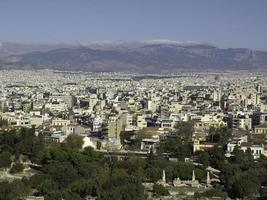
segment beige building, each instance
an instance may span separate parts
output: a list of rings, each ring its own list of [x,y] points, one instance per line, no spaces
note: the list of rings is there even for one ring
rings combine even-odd
[[[141,128],[142,129],[147,127],[147,123],[145,119],[146,117],[146,115],[138,115],[137,118],[137,127]]]
[[[0,117],[4,120],[7,120],[8,124],[8,125],[13,126],[29,127],[30,129],[31,125],[31,121],[30,116],[22,113],[5,113]]]
[[[193,152],[199,151],[203,151],[207,149],[211,148],[215,146],[215,143],[212,143],[202,142],[198,140],[194,140],[193,143]]]
[[[126,113],[122,113],[118,116],[113,116],[109,118],[108,123],[108,134],[109,138],[113,138],[117,140],[117,142],[120,142],[120,134],[123,130],[124,131],[126,124],[126,118],[127,114]]]
[[[153,112],[153,113],[156,112],[157,108],[157,105],[155,101],[151,100],[150,100],[147,102],[148,106],[147,104],[147,109]]]
[[[61,127],[65,126],[68,126],[70,124],[70,120],[66,120],[58,118],[57,119],[53,119],[52,122],[52,126],[63,126]]]
[[[222,97],[221,91],[215,90],[214,90],[212,95],[213,99],[213,101],[218,102],[221,100],[221,95]]]
[[[267,134],[267,124],[265,123],[266,124],[261,124],[257,126],[255,126],[254,131],[255,134]]]

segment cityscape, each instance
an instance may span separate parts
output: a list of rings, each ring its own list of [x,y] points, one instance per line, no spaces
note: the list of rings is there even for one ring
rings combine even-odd
[[[0,200],[262,200],[267,199],[267,69],[266,28],[265,24],[267,3],[246,0],[233,2],[204,0],[200,3],[192,0],[178,1],[149,0],[142,2],[116,0],[108,1],[55,1],[40,2],[29,0],[24,2],[0,2],[0,22],[4,28],[0,32]]]
[[[74,153],[80,149],[92,152],[95,160],[107,163],[107,173],[113,173],[120,178],[132,177],[140,181],[130,186],[143,191],[144,195],[132,197],[135,199],[158,199],[157,195],[170,196],[179,199],[189,199],[195,197],[218,197],[222,198],[231,197],[255,197],[261,193],[265,179],[262,173],[266,168],[267,147],[266,143],[267,125],[267,76],[263,73],[240,71],[196,73],[198,72],[159,75],[155,74],[142,74],[75,72],[44,70],[27,71],[21,70],[4,70],[0,72],[1,88],[1,156],[1,180],[19,180],[23,177],[31,177],[29,181],[56,173],[57,179],[52,178],[51,183],[42,183],[42,179],[33,186],[40,194],[39,199],[48,194],[54,199],[54,194],[50,194],[49,184],[66,184],[64,178],[70,178],[69,182],[80,179],[78,174],[82,172],[75,170],[76,174],[68,174],[68,165],[73,162],[86,162],[81,160],[75,161],[63,154]],[[95,199],[92,184],[83,195],[87,199]],[[42,176],[36,171],[42,165],[49,167],[55,167],[54,172],[41,170]],[[7,158],[10,148],[16,156]],[[240,170],[239,174],[230,174],[232,169]],[[25,134],[21,142],[16,134]],[[61,170],[66,170],[64,176],[60,177]],[[236,176],[234,182],[229,182],[232,176]],[[16,135],[12,140],[11,133]],[[111,171],[111,163],[115,169]],[[253,178],[243,180],[247,176]],[[112,190],[110,195],[115,195]],[[91,166],[87,170],[92,171]],[[231,184],[230,188],[226,187]]]

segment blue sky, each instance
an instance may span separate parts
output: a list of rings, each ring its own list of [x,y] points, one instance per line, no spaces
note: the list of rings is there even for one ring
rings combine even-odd
[[[184,41],[193,41],[209,43],[222,47],[242,47],[267,50],[267,0],[0,0],[0,42],[8,41],[29,43],[84,42],[107,40],[134,41],[156,39],[166,39]]]

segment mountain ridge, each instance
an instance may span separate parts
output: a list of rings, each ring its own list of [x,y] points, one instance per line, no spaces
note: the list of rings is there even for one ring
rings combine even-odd
[[[150,73],[173,72],[183,70],[204,70],[208,69],[217,70],[267,70],[267,51],[253,50],[245,48],[230,48],[224,49],[208,44],[192,42],[180,42],[160,40],[153,41],[139,42],[119,42],[115,43],[109,42],[81,44],[38,44],[30,45],[2,43],[0,46],[0,65],[1,69],[48,69],[65,70],[102,71],[112,72],[119,71],[139,72]]]

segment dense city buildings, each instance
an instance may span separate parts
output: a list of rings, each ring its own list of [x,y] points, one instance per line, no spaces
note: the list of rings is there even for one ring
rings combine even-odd
[[[245,197],[253,198],[262,195],[266,179],[258,182],[255,190],[248,192],[235,188],[235,183],[228,189],[224,165],[215,163],[214,152],[221,151],[221,161],[237,166],[234,161],[244,154],[252,160],[243,161],[244,166],[266,161],[267,151],[267,77],[265,73],[254,73],[246,71],[212,72],[203,73],[197,72],[183,72],[176,74],[148,74],[69,72],[46,70],[23,71],[19,70],[1,70],[0,75],[1,88],[0,93],[0,128],[3,135],[9,132],[17,132],[25,129],[33,131],[35,137],[40,138],[46,143],[56,143],[64,149],[64,145],[77,138],[81,139],[81,149],[93,148],[95,152],[103,154],[105,158],[115,159],[123,163],[134,158],[146,162],[152,167],[140,178],[147,198],[156,199],[160,196],[171,197],[175,199],[211,198],[213,191],[218,198]],[[27,161],[18,161],[29,168],[23,170],[26,177],[35,177],[37,172],[31,172],[31,165],[46,165],[44,161],[39,160],[22,151],[19,156],[24,156]],[[21,176],[9,174],[12,168],[1,171],[0,179],[6,180],[19,178]],[[37,198],[33,193],[31,198],[48,199],[51,194],[44,190]],[[86,197],[81,194],[80,198],[95,199],[97,193],[89,193]],[[157,161],[148,161],[155,158],[165,160],[165,164],[158,166]],[[179,167],[188,166],[188,170],[184,171]],[[2,146],[1,151],[8,152],[7,148]],[[149,175],[153,169],[157,170],[154,175]],[[183,171],[174,172],[176,168]],[[13,164],[19,162],[13,159]],[[155,166],[148,163],[155,162]]]

